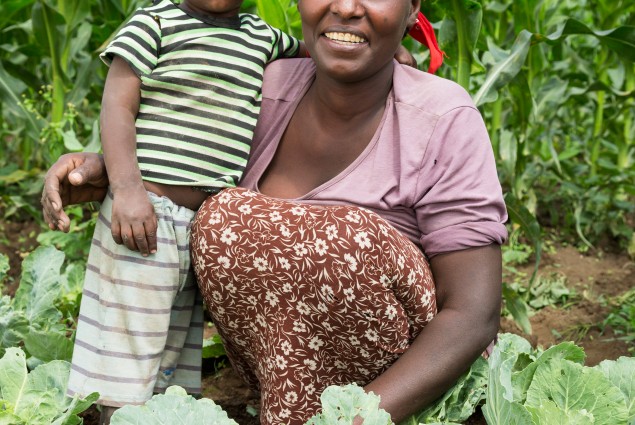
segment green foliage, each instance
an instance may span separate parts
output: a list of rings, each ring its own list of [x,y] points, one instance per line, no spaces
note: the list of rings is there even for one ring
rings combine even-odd
[[[635,420],[635,358],[622,357],[617,360],[606,360],[594,367],[584,367],[585,354],[582,348],[570,342],[561,343],[546,350],[533,349],[527,339],[511,334],[502,334],[488,362],[480,357],[451,389],[425,410],[401,423],[401,425],[418,425],[457,424],[466,420],[485,399],[482,410],[488,424],[545,425],[558,424],[628,424]],[[112,425],[138,424],[196,423],[235,424],[210,400],[204,399],[197,401],[179,387],[170,387],[164,395],[156,395],[144,406],[127,406],[116,412],[112,419]],[[307,421],[306,425],[352,424],[355,417],[363,417],[365,424],[391,425],[390,415],[379,407],[380,398],[353,384],[342,386],[328,386],[321,395],[321,411]]]
[[[44,229],[37,237],[37,242],[45,246],[51,245],[64,252],[67,256],[68,260],[81,262],[86,260],[89,251],[96,222],[97,216],[96,212],[90,212],[91,208],[84,205],[68,206],[65,210],[71,221],[72,225],[68,233]]]
[[[77,311],[77,300],[73,300],[74,304],[70,306],[63,302],[71,287],[75,288],[81,280],[76,267],[71,265],[62,272],[62,267],[65,257],[63,253],[52,247],[40,247],[33,252],[23,261],[20,285],[12,301],[7,295],[0,299],[0,354],[4,353],[5,349],[22,344],[29,355],[45,362],[53,360],[70,360],[73,349],[72,341],[68,337],[68,331],[63,312]]]
[[[300,17],[297,8],[297,0],[256,0],[257,9],[258,15],[272,25],[286,32],[299,38],[302,37]]]
[[[9,257],[4,254],[0,254],[0,283],[2,283],[5,279],[10,268],[9,261]]]
[[[226,352],[224,346],[220,337],[220,335],[216,334],[211,337],[204,339],[203,343],[202,356],[205,359],[218,359],[226,356]]]
[[[168,388],[164,394],[155,395],[144,406],[135,406],[129,405],[117,410],[110,420],[112,425],[134,425],[142,423],[148,425],[174,424],[229,425],[238,425],[235,421],[229,418],[225,412],[210,399],[197,400],[187,394],[183,387],[173,386]]]
[[[392,423],[389,414],[379,407],[380,398],[372,393],[367,393],[360,387],[353,384],[343,386],[331,386],[326,388],[320,397],[322,405],[322,411],[316,415],[310,418],[306,425],[345,425],[352,424],[355,417],[359,416],[364,419],[364,424],[371,425],[388,425]]]
[[[632,289],[611,301],[612,311],[603,322],[600,326],[605,329],[609,326],[617,338],[626,342],[629,346],[629,351],[635,351],[635,289]]]
[[[491,138],[508,209],[512,233],[520,232],[522,245],[531,247],[535,265],[534,274],[519,288],[507,283],[504,289],[505,306],[525,332],[530,332],[528,297],[540,262],[544,228],[557,228],[560,236],[588,249],[603,245],[634,246],[635,200],[635,100],[635,3],[626,1],[585,0],[581,1],[529,0],[502,2],[491,0],[453,0],[422,3],[422,8],[438,29],[440,46],[449,55],[440,71],[442,75],[458,82],[469,90],[484,115]],[[409,44],[420,61],[427,58],[418,53],[422,47]],[[507,257],[529,253],[514,249],[507,252]]]
[[[503,334],[500,338],[489,361],[489,380],[487,388],[487,400],[482,410],[488,424],[545,424],[559,423],[582,424],[624,424],[635,419],[633,412],[633,377],[635,373],[635,358],[622,357],[617,361],[606,361],[595,367],[583,367],[584,351],[572,343],[561,343],[545,351],[533,350],[528,342],[522,338],[511,334]]]
[[[633,358],[620,357],[617,361],[602,361],[598,366],[599,370],[606,376],[613,385],[620,389],[625,399],[629,419],[631,420],[635,419],[635,374]]]
[[[65,395],[70,368],[70,364],[64,361],[54,361],[38,366],[29,373],[27,369],[26,355],[20,348],[9,348],[0,360],[0,423],[15,425],[75,425],[81,423],[81,419],[77,415],[85,410],[98,399],[98,393],[93,393],[83,400],[77,397],[71,398]]]
[[[422,423],[428,424],[435,423],[461,423],[465,421],[475,412],[476,408],[485,400],[486,388],[488,380],[488,362],[480,356],[471,366],[469,370],[459,378],[457,382],[438,400],[422,412],[405,421],[400,425],[407,425],[411,424],[416,425]]]
[[[624,0],[613,2],[585,0],[581,2],[546,0],[525,0],[517,2],[458,0],[457,1],[424,3],[425,13],[438,25],[440,45],[449,55],[441,72],[469,89],[486,117],[502,181],[510,210],[520,204],[544,226],[558,227],[563,235],[590,247],[614,237],[624,248],[633,240],[633,219],[635,211],[635,129],[633,125],[635,84],[635,4]],[[533,245],[535,239],[528,233]]]
[[[28,170],[20,169],[17,164],[10,164],[5,166],[0,166],[0,207],[3,207],[5,219],[10,218],[23,219],[29,216],[41,222],[41,214],[37,200],[41,193],[42,187],[42,174],[40,170],[36,168]],[[0,164],[2,163],[2,159],[0,159]]]

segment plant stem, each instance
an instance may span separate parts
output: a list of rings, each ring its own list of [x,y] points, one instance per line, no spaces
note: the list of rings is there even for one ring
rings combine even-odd
[[[64,112],[65,96],[65,90],[60,67],[60,61],[55,43],[55,35],[49,18],[48,7],[44,2],[43,5],[43,17],[46,30],[49,47],[49,51],[51,59],[52,75],[52,85],[53,89],[52,98],[52,103],[51,122],[58,122],[62,120]]]
[[[633,99],[629,98],[625,103],[625,109],[623,127],[623,139],[619,146],[617,164],[618,170],[626,170],[629,166],[629,152],[634,143],[633,136],[633,117],[632,108],[634,104]],[[632,63],[625,62],[625,86],[627,92],[631,92],[635,90],[635,73]]]
[[[469,86],[471,70],[472,56],[472,52],[469,51],[467,31],[468,25],[465,9],[463,4],[463,0],[451,0],[452,7],[456,26],[458,46],[457,77],[457,82],[467,90]]]
[[[590,162],[591,176],[597,176],[597,164],[599,159],[601,143],[600,136],[602,131],[604,118],[604,108],[606,93],[605,91],[597,91],[597,102],[595,115],[592,146]]]
[[[497,158],[500,156],[500,152],[499,148],[500,142],[500,132],[502,124],[502,107],[503,101],[502,96],[499,96],[492,106],[491,131],[491,141],[494,153]]]

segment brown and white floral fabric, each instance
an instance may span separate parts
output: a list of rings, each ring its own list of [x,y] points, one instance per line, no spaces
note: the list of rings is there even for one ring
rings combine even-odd
[[[318,206],[272,198],[240,188],[233,188],[209,198],[200,209],[193,225],[191,241],[194,267],[206,305],[225,343],[228,354],[235,368],[261,391],[261,423],[266,424],[302,424],[319,409],[319,394],[329,385],[351,383],[366,384],[392,364],[436,313],[436,301],[434,284],[426,259],[418,248],[374,212],[351,206]]]

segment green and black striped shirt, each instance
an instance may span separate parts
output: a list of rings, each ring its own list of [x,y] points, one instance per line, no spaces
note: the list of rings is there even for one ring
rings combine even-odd
[[[237,185],[247,162],[254,130],[260,110],[263,74],[266,63],[281,57],[295,57],[299,48],[299,41],[272,27],[255,15],[241,14],[233,18],[212,19],[186,13],[168,0],[162,0],[149,7],[139,9],[115,37],[100,57],[109,65],[115,55],[123,58],[141,79],[141,101],[136,123],[138,161],[144,180],[173,185],[193,186],[212,191]]]

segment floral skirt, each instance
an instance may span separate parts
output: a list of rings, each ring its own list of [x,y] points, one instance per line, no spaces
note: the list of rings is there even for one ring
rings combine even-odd
[[[238,372],[261,391],[261,423],[266,424],[302,424],[319,410],[319,395],[329,385],[350,383],[367,384],[395,361],[436,313],[435,287],[426,259],[419,249],[377,214],[362,208],[347,206],[318,206],[273,198],[235,187],[210,198],[201,206],[193,224],[191,242],[194,268],[205,303],[225,344],[230,360]]]

